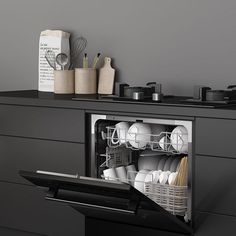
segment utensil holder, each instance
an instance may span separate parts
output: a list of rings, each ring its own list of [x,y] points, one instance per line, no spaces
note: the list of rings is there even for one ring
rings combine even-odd
[[[75,71],[75,93],[78,94],[96,94],[97,92],[97,74],[96,69],[88,68],[76,68]]]
[[[74,94],[75,90],[74,70],[54,70],[54,93],[57,94]]]

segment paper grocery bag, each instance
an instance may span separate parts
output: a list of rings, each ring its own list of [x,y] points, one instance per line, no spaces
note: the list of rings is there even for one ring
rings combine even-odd
[[[70,33],[64,32],[60,30],[47,30],[42,32],[41,32],[40,36],[39,45],[39,72],[38,89],[39,91],[50,92],[54,92],[54,75],[53,68],[50,67],[45,58],[45,53],[47,50],[51,50],[55,52],[55,55],[62,52],[67,54],[69,57],[70,53],[70,47],[69,43]],[[60,65],[56,65],[58,70],[59,68],[60,70]],[[68,64],[65,68],[66,70],[69,66],[69,62]]]

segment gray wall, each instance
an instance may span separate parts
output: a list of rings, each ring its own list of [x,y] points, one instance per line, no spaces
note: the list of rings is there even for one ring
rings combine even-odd
[[[148,81],[158,81],[164,84],[165,92],[188,95],[192,93],[192,85],[197,84],[204,84],[213,86],[217,88],[223,87],[227,84],[236,84],[236,0],[83,0],[1,0],[0,7],[0,89],[5,90],[37,88],[38,64],[38,42],[39,34],[42,30],[59,28],[88,37],[88,51],[91,56],[98,52],[113,57],[115,61],[115,67],[119,69],[118,79],[134,85],[142,85]]]

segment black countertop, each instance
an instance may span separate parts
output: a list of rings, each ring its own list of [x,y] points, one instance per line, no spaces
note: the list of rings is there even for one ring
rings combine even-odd
[[[19,91],[0,92],[0,104],[9,104],[29,106],[56,107],[71,109],[82,109],[93,112],[107,111],[111,112],[140,113],[145,114],[177,116],[196,117],[204,117],[236,119],[236,105],[230,105],[232,106],[214,108],[209,105],[204,107],[196,105],[180,103],[180,101],[185,99],[188,97],[177,97],[169,96],[165,97],[163,103],[158,103],[150,101],[146,102],[131,101],[119,101],[115,99],[102,97],[91,95],[58,95],[51,93],[43,92],[39,92],[35,90],[23,90]]]

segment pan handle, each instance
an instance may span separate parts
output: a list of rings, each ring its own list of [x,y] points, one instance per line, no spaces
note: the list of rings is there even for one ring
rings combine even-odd
[[[236,85],[230,85],[226,88],[229,89],[235,89],[236,87]]]

